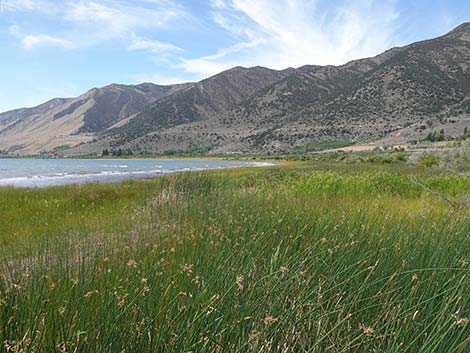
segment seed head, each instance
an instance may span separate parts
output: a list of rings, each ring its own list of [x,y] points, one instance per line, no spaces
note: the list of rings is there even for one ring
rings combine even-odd
[[[375,331],[374,330],[371,326],[366,326],[362,324],[359,324],[359,328],[362,329],[363,333],[367,335],[373,335]]]
[[[276,322],[278,320],[272,316],[268,315],[270,316],[265,317],[263,320],[263,322],[265,326],[269,326]]]
[[[244,276],[242,275],[238,275],[236,278],[236,283],[238,287],[238,290],[241,292],[244,288],[244,283],[243,285],[244,280]]]
[[[130,267],[136,268],[137,266],[137,261],[136,261],[133,259],[129,259],[128,263],[127,261],[127,266]]]

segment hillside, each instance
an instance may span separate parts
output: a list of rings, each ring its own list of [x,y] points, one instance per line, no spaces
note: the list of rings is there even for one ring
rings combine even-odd
[[[145,83],[135,86],[119,85],[115,84],[100,88],[95,88],[76,98],[60,99],[54,99],[37,107],[20,109],[0,114],[0,149],[21,154],[32,154],[64,148],[93,140],[96,134],[140,112],[147,106],[157,100],[189,86],[190,84],[167,86],[160,86],[149,83]]]
[[[283,71],[269,85],[269,80],[238,100],[224,105],[222,109],[214,109],[212,102],[223,101],[214,93],[225,92],[223,87],[230,87],[227,83],[213,91],[192,87],[189,92],[180,92],[156,103],[119,130],[107,131],[103,137],[110,147],[161,152],[172,150],[187,150],[217,152],[255,152],[260,153],[285,151],[314,142],[341,140],[368,142],[380,140],[391,144],[423,139],[431,132],[444,130],[448,136],[461,135],[470,122],[470,24],[466,23],[444,36],[398,48],[391,49],[375,57],[357,60],[342,66],[308,66]]]
[[[283,152],[312,143],[341,140],[346,141],[401,143],[420,140],[430,133],[443,130],[447,136],[460,135],[470,124],[470,23],[465,23],[444,36],[389,50],[375,57],[357,60],[342,66],[308,66],[277,71],[261,67],[247,68],[237,67],[196,83],[176,86],[158,86],[150,84],[135,86],[114,85],[92,90],[79,98],[55,100],[33,109],[22,109],[0,115],[0,148],[18,153],[49,151],[59,146],[70,145],[67,154],[98,153],[106,148],[163,153],[173,151],[200,151],[215,153],[253,152],[258,153]]]
[[[462,124],[469,124],[470,102],[470,24],[464,24],[443,37],[418,43],[401,48],[395,48],[374,58],[354,61],[341,67],[326,67],[309,70],[299,70],[267,90],[250,98],[235,116],[243,122],[252,122],[255,133],[242,142],[258,149],[275,141],[287,146],[294,144],[300,139],[318,141],[332,139],[358,139],[370,141],[384,137],[393,132],[407,133],[415,138],[425,136],[435,125],[447,125],[449,132],[463,130]],[[292,135],[293,130],[303,131],[300,135]],[[262,138],[269,129],[271,138]]]

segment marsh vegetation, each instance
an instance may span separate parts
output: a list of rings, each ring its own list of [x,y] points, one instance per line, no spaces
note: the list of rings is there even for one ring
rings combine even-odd
[[[21,189],[0,189],[0,351],[7,352],[407,352],[469,352],[470,346],[470,213],[465,201],[470,191],[470,178],[463,176],[430,172],[401,163],[292,162],[276,167],[210,171],[175,175],[154,180],[127,181],[122,183],[78,185],[35,190]],[[455,202],[456,207],[420,186],[421,184]]]

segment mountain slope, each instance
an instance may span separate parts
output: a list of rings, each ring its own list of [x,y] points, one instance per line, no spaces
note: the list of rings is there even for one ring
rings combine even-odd
[[[289,74],[285,72],[273,70],[261,67],[246,68],[236,67],[204,80],[190,87],[158,101],[148,107],[123,127],[110,131],[111,134],[116,134],[128,139],[134,137],[138,137],[150,131],[156,131],[187,123],[208,120],[224,114],[235,108],[242,100],[262,89],[273,84]]]
[[[76,99],[54,100],[36,108],[34,112],[22,109],[0,115],[0,148],[21,151],[44,151],[65,144],[63,140],[72,141],[74,147],[66,152],[71,154],[98,153],[105,148],[153,152],[192,151],[216,153],[249,152],[261,153],[286,151],[307,144],[329,140],[370,141],[385,141],[392,144],[422,139],[431,132],[444,129],[446,135],[460,135],[470,124],[470,23],[465,23],[444,36],[389,50],[375,57],[356,60],[341,66],[308,66],[277,71],[261,67],[247,68],[237,67],[194,84],[166,87],[152,85],[128,86],[115,85],[93,90]],[[37,144],[37,130],[44,137],[56,130],[53,142]],[[57,131],[65,131],[62,141]]]
[[[398,48],[391,49],[375,57],[352,61],[344,66],[306,66],[301,68],[285,70],[237,99],[227,102],[224,95],[231,84],[225,80],[211,90],[203,89],[198,85],[156,102],[142,114],[104,138],[113,147],[121,146],[135,150],[163,151],[201,149],[216,152],[274,152],[283,151],[308,143],[329,140],[350,140],[373,141],[391,136],[397,141],[422,138],[436,127],[445,128],[447,132],[457,134],[469,124],[470,102],[470,24],[466,23],[444,36]],[[222,103],[223,109],[216,105],[217,101]],[[247,69],[246,74],[255,75]]]
[[[76,98],[62,99],[55,99],[34,108],[25,108],[0,114],[0,150],[7,150],[18,153],[27,154],[34,154],[40,152],[53,150],[54,148],[72,146],[93,140],[96,134],[123,120],[128,118],[135,114],[140,112],[148,105],[166,96],[192,85],[190,84],[167,86],[159,86],[147,83],[134,86],[118,85],[114,84],[101,88],[95,88]]]
[[[355,138],[371,140],[380,138],[400,127],[414,125],[417,129],[428,120],[441,121],[450,117],[469,115],[470,83],[470,24],[464,24],[447,35],[436,39],[422,42],[401,48],[395,48],[374,58],[358,60],[341,67],[324,67],[319,69],[298,71],[272,87],[266,92],[252,96],[236,116],[243,122],[251,121],[262,135],[267,127],[279,132],[278,141],[287,145],[296,144],[293,140],[283,132],[286,124],[292,123],[296,126],[300,126],[307,138],[313,140]],[[261,144],[258,148],[262,148],[263,142],[255,135],[243,143]],[[276,137],[271,137],[268,144]]]

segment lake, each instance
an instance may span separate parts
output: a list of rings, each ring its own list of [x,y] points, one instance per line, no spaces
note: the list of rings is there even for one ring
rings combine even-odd
[[[0,186],[29,187],[41,187],[92,182],[116,182],[128,179],[151,178],[178,172],[248,166],[260,166],[267,165],[271,163],[215,160],[164,160],[146,159],[142,160],[104,159],[0,159]]]

